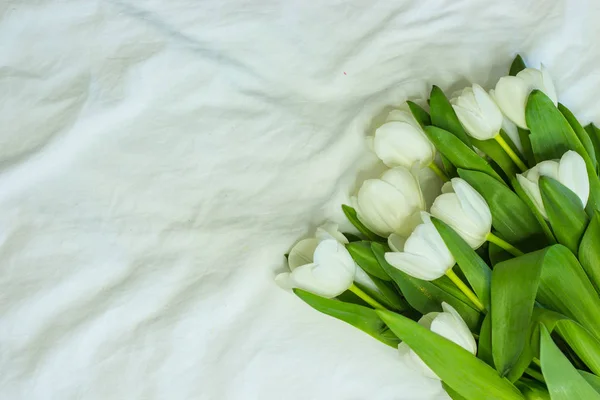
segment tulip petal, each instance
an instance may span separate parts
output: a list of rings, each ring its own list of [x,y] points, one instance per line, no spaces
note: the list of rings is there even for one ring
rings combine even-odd
[[[391,265],[407,274],[416,278],[429,281],[437,279],[444,275],[447,269],[439,264],[435,263],[424,257],[404,252],[400,253],[394,252],[387,252],[385,256],[386,261]]]
[[[517,174],[517,179],[522,188],[529,198],[531,199],[535,206],[545,219],[549,219],[548,218],[541,196],[541,193],[537,182],[539,179],[533,182],[523,174]]]
[[[291,273],[289,272],[279,273],[275,278],[275,281],[279,287],[286,290],[290,290],[294,288],[295,287],[293,279],[291,277]]]
[[[387,221],[385,217],[386,213],[385,207],[389,207],[388,203],[392,203],[403,200],[402,196],[393,188],[388,184],[376,179],[371,179],[364,181],[357,195],[354,199],[352,204],[357,212],[358,219],[370,230],[380,236],[386,237],[394,230]],[[381,197],[377,197],[378,192]],[[380,213],[380,208],[384,209]]]
[[[441,189],[443,185],[443,181],[441,179],[434,171],[429,168],[423,168],[418,171],[418,180],[421,191],[425,205],[425,209],[428,210],[431,206],[436,198],[441,194]]]
[[[419,225],[410,236],[406,242],[403,250],[408,253],[418,255],[427,259],[439,266],[439,268],[444,270],[444,273],[455,264],[455,260],[435,227],[432,223],[428,222]]]
[[[447,193],[439,196],[435,201],[431,208],[431,214],[435,217],[441,220],[447,224],[452,228],[473,248],[478,248],[485,240],[486,232],[482,233],[481,227],[476,225],[464,211],[457,195],[453,193]]]
[[[347,244],[348,240],[339,230],[339,225],[333,222],[328,221],[316,229],[315,237],[320,241],[328,239],[333,239],[343,244]]]
[[[294,286],[326,298],[332,298],[338,296],[349,288],[353,281],[353,274],[349,275],[344,269],[336,266],[320,266],[315,263],[301,266],[292,271],[291,276]]]
[[[356,266],[354,261],[344,245],[335,240],[324,240],[319,243],[314,253],[314,263],[328,268],[331,267],[336,266],[347,271],[353,278],[355,274]]]
[[[388,238],[388,244],[391,249],[395,252],[401,252],[404,250],[404,246],[407,239],[403,237],[394,233],[392,233]]]
[[[478,225],[480,231],[488,233],[491,229],[492,219],[491,212],[488,205],[483,197],[471,186],[467,182],[460,178],[453,178],[451,181],[455,192],[459,200],[461,207],[470,218],[472,220]]]
[[[431,324],[431,331],[434,332],[459,345],[471,353],[476,354],[477,346],[474,338],[467,325],[457,311],[448,304],[444,302],[442,305],[444,312],[438,315]]]
[[[408,368],[420,373],[424,376],[428,377],[432,379],[439,379],[435,373],[422,361],[414,351],[412,351],[408,345],[402,342],[398,346],[398,350],[401,360]]]
[[[480,140],[487,140],[495,137],[498,131],[492,132],[487,121],[483,117],[468,109],[459,105],[454,105],[453,107],[461,123],[469,135]]]
[[[431,324],[440,313],[441,312],[431,312],[422,316],[418,321],[419,324],[424,327],[430,330],[431,328]]]
[[[525,108],[528,96],[530,92],[529,86],[520,78],[511,76],[507,76],[500,78],[495,88],[495,97],[498,105],[504,114],[513,122],[518,126],[527,130],[527,126],[525,118]]]
[[[542,63],[540,70],[542,74],[543,88],[544,93],[552,100],[555,105],[559,104],[558,103],[558,98],[554,84],[549,72]]]
[[[381,180],[388,183],[397,189],[402,194],[405,199],[405,203],[410,207],[416,207],[422,210],[425,208],[425,203],[418,180],[413,172],[408,167],[396,167],[387,171],[382,175]]]
[[[292,247],[288,256],[288,264],[291,271],[298,267],[303,265],[313,263],[313,255],[319,243],[318,239],[312,238],[308,238],[300,241]]]
[[[416,127],[408,123],[402,122],[392,121],[384,124],[376,130],[373,145],[374,150],[378,157],[389,167],[402,166],[409,167],[416,161],[418,161],[423,168],[431,163],[435,154],[435,149],[420,127]]]
[[[580,198],[584,208],[587,204],[590,190],[589,183],[585,162],[579,154],[573,151],[567,151],[562,157],[559,163],[558,172],[558,180],[564,185],[575,193]]]
[[[503,115],[496,103],[486,91],[478,84],[473,84],[473,91],[476,102],[481,112],[481,115],[485,116],[485,120],[490,128],[492,132],[499,132],[501,128],[503,119]]]

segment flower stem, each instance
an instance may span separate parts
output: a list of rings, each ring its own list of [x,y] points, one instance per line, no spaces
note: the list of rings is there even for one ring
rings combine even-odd
[[[447,182],[450,180],[446,174],[439,168],[435,162],[431,162],[428,167],[434,172],[438,175],[443,182]]]
[[[450,279],[469,299],[480,311],[485,312],[485,308],[479,299],[475,294],[456,274],[451,268],[445,273]]]
[[[503,137],[499,134],[497,134],[494,139],[495,139],[502,148],[513,161],[519,168],[522,172],[524,172],[528,169],[526,165],[524,163],[519,157],[506,142]]]
[[[524,253],[507,242],[490,232],[487,236],[486,239],[488,241],[495,244],[510,253],[515,256],[520,256],[524,254]]]
[[[367,303],[376,309],[383,310],[387,310],[386,308],[367,294],[359,288],[354,284],[352,284],[349,289],[352,292]]]

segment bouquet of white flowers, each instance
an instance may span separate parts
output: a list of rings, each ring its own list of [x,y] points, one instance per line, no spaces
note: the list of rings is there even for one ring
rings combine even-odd
[[[518,55],[507,75],[489,93],[475,83],[450,100],[434,85],[428,104],[429,112],[410,100],[405,106],[391,112],[385,122],[368,141],[369,146],[389,168],[379,179],[365,180],[351,204],[342,206],[344,213],[360,234],[340,233],[337,225],[329,222],[317,229],[315,237],[298,242],[287,256],[290,271],[277,276],[275,280],[317,310],[349,323],[389,346],[397,347],[402,358],[429,377],[440,379],[452,399],[600,399],[600,180],[597,173],[600,156],[600,131],[592,123],[584,128],[566,107],[560,103],[547,70],[527,68]]]

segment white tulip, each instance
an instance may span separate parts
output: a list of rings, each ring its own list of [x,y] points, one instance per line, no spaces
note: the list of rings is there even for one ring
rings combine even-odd
[[[495,98],[498,105],[504,114],[513,122],[521,128],[528,129],[525,116],[525,110],[529,94],[534,90],[539,90],[545,93],[556,105],[558,100],[554,85],[549,73],[542,65],[540,70],[532,68],[527,68],[518,73],[516,76],[507,76],[500,78],[495,89]]]
[[[509,137],[522,155],[524,153],[524,149],[519,135],[518,128],[513,122],[504,115],[503,116],[502,129]],[[492,99],[497,103],[495,95],[495,91],[493,88],[489,93]]]
[[[473,83],[472,87],[465,88],[459,96],[452,100],[453,107],[461,123],[469,135],[480,140],[486,140],[493,139],[499,132],[502,127],[503,117],[502,113],[494,101],[486,91],[479,85]]]
[[[433,162],[436,152],[435,148],[429,140],[421,127],[412,114],[407,106],[406,109],[393,110],[389,114],[386,122],[376,130],[373,140],[373,150],[383,163],[389,167],[403,166],[409,168],[418,163],[421,168],[426,167]]]
[[[417,322],[421,325],[435,333],[455,343],[471,353],[475,355],[477,351],[477,345],[473,336],[468,327],[458,312],[451,306],[444,302],[442,304],[443,312],[433,312],[425,315]],[[440,379],[405,342],[398,344],[398,350],[402,359],[406,365],[414,369],[422,372],[424,376],[434,379]]]
[[[317,228],[316,237],[302,240],[295,245],[291,250],[288,257],[288,264],[291,272],[280,273],[275,279],[280,286],[286,289],[299,288],[324,297],[331,298],[336,297],[351,287],[357,274],[357,266],[344,245],[349,242],[337,229],[337,224],[329,223]],[[359,274],[359,278],[363,279],[365,274]]]
[[[450,182],[446,183],[442,189],[444,193],[435,200],[430,211],[432,215],[446,223],[458,233],[471,247],[475,249],[481,246],[486,240],[491,230],[492,218],[490,210],[486,202],[480,194],[465,181],[460,178],[453,178]]]
[[[410,170],[404,167],[397,167],[387,171],[378,179],[369,179],[364,182],[358,192],[357,196],[351,199],[359,220],[367,227],[378,235],[386,237],[395,232],[406,237],[420,221],[419,212],[424,210],[426,205],[417,179]]]
[[[579,154],[573,151],[568,151],[558,160],[552,160],[542,161],[529,170],[522,174],[517,174],[518,181],[527,195],[533,202],[542,215],[547,219],[548,217],[543,203],[539,186],[539,180],[540,176],[546,176],[556,180],[575,193],[585,208],[589,195],[589,182],[585,162]]]
[[[398,269],[416,278],[429,281],[437,279],[444,275],[450,269],[454,266],[455,261],[452,255],[430,219],[428,213],[422,213],[422,217],[423,223],[417,226],[405,242],[402,237],[392,234],[388,239],[389,246],[395,251],[385,253],[385,258],[388,263]]]

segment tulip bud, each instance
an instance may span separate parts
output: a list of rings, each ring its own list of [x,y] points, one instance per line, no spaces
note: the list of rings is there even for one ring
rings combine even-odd
[[[425,202],[417,179],[410,170],[404,167],[396,167],[385,172],[380,179],[369,179],[364,182],[358,192],[357,196],[351,199],[353,206],[356,210],[358,218],[367,228],[381,236],[386,237],[394,232],[406,237],[419,222],[419,212],[425,209]]]
[[[554,85],[548,72],[542,64],[541,69],[527,68],[518,73],[516,76],[507,76],[500,78],[495,89],[495,98],[497,103],[504,115],[521,128],[528,129],[525,116],[525,110],[529,94],[534,90],[539,90],[545,93],[556,105],[558,101]]]
[[[494,101],[486,91],[480,85],[474,84],[470,87],[465,88],[459,96],[451,101],[454,109],[461,123],[469,135],[480,140],[488,140],[494,138],[499,132],[502,126],[503,118],[502,113]]]
[[[522,174],[517,174],[518,181],[527,195],[532,201],[543,216],[547,219],[548,217],[543,203],[539,186],[539,180],[540,176],[546,176],[556,180],[575,193],[585,208],[589,195],[589,182],[585,162],[579,154],[573,151],[568,151],[558,160],[552,160],[542,161],[529,170]]]
[[[385,253],[385,258],[388,263],[398,269],[416,278],[429,281],[434,280],[442,276],[455,265],[455,260],[435,227],[431,221],[428,213],[422,213],[423,223],[417,226],[405,242],[398,236],[394,234],[390,235],[388,242],[394,252]]]
[[[433,312],[425,315],[417,322],[421,325],[435,333],[455,343],[475,355],[477,351],[477,345],[474,338],[465,322],[457,311],[447,303],[442,303],[443,312]],[[434,379],[440,379],[405,342],[398,344],[398,350],[402,359],[408,366],[413,368],[422,372],[424,376]]]
[[[406,110],[402,109],[390,111],[386,122],[376,130],[373,140],[373,150],[386,166],[390,167],[403,166],[407,168],[411,167],[417,162],[421,168],[426,167],[433,162],[436,150],[408,108]]]
[[[299,288],[324,297],[333,298],[348,290],[353,283],[357,270],[356,264],[346,249],[343,243],[348,243],[347,239],[338,231],[336,224],[328,223],[316,229],[316,238],[303,239],[292,248],[288,257],[288,264],[291,272],[280,273],[275,279],[280,286],[286,289]],[[360,274],[359,278],[364,279],[366,274]]]
[[[475,249],[479,247],[485,242],[487,237],[491,230],[492,218],[490,210],[486,202],[480,194],[465,181],[460,178],[453,178],[449,183],[445,184],[442,190],[444,193],[435,200],[431,208],[431,214],[446,223],[458,233],[471,247]]]

